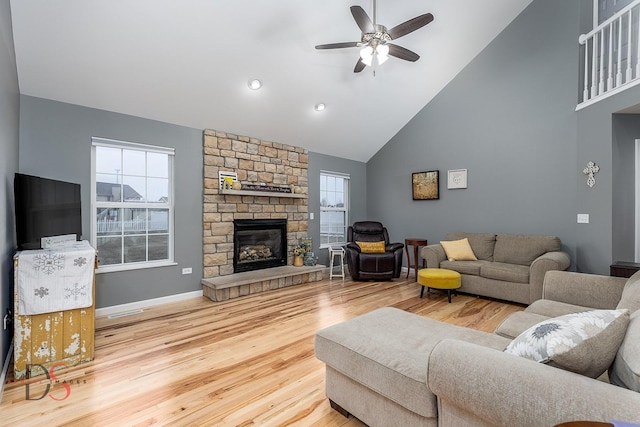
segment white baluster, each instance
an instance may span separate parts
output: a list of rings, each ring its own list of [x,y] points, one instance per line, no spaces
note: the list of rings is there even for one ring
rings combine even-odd
[[[627,63],[625,81],[627,84],[632,78],[632,73],[631,60],[632,62],[631,50],[632,36],[631,38],[632,30],[632,9],[630,9],[628,15],[628,20],[627,45],[628,43],[627,50]]]
[[[592,73],[591,98],[597,97],[597,72],[598,50],[598,33],[593,34],[593,39],[592,46],[593,44],[592,55]],[[638,66],[640,68],[640,62]]]
[[[605,92],[604,71],[604,61],[605,57],[604,56],[605,52],[604,43],[604,28],[599,32],[600,44],[600,50],[599,54],[600,62],[599,78],[598,89],[598,94],[602,94]]]
[[[636,78],[640,78],[640,29],[638,32],[637,46],[636,65]],[[640,15],[638,20],[639,22],[640,20]]]
[[[583,98],[583,102],[589,100],[589,39],[584,39],[584,73],[583,77],[584,83]]]
[[[607,50],[608,62],[608,68],[607,73],[608,75],[606,88],[607,92],[613,88],[613,67],[612,63],[613,59],[613,40],[614,36],[613,29],[613,23],[612,21],[608,27],[609,29],[608,52]],[[603,53],[604,55],[604,50]]]
[[[617,87],[622,84],[622,51],[621,53],[622,45],[622,14],[618,20],[618,28],[617,35],[618,39],[617,58],[617,66],[616,81],[615,86]]]

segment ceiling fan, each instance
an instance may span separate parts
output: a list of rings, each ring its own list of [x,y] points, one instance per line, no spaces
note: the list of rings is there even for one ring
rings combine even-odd
[[[351,6],[350,9],[354,19],[362,33],[360,42],[347,42],[324,44],[315,46],[316,49],[334,49],[356,47],[362,47],[359,58],[354,69],[354,73],[359,73],[367,66],[371,66],[375,63],[382,64],[387,60],[389,55],[408,61],[414,62],[419,59],[419,55],[410,50],[390,42],[414,31],[430,23],[434,18],[431,13],[420,15],[396,26],[389,30],[384,26],[376,23],[376,1],[373,0],[373,22],[361,6]]]

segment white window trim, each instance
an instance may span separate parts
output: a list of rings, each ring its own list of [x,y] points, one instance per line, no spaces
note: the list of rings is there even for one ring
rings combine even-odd
[[[346,236],[347,228],[349,223],[350,207],[350,184],[348,184],[345,190],[345,202],[344,200],[345,208],[324,208],[320,205],[320,212],[324,211],[329,212],[333,211],[338,212],[345,212],[345,241],[340,242],[324,243],[319,245],[319,249],[328,248],[335,245],[341,245],[346,244]],[[326,175],[330,175],[343,178],[349,183],[350,183],[350,175],[345,173],[326,170],[320,170],[319,176]]]
[[[126,148],[130,149],[150,152],[167,154],[174,156],[175,154],[175,148],[156,146],[151,145],[118,140],[98,137],[92,137],[92,146],[97,146],[117,148]]]
[[[91,164],[91,174],[90,233],[92,245],[97,248],[97,233],[95,217],[95,213],[97,208],[96,199],[96,153],[95,146],[137,150],[141,151],[165,154],[169,155],[168,175],[170,194],[170,199],[168,204],[154,204],[151,206],[145,203],[128,203],[127,207],[135,208],[138,207],[151,208],[156,207],[169,209],[169,231],[168,235],[169,241],[169,245],[168,249],[169,255],[169,260],[149,261],[121,264],[98,266],[96,273],[103,273],[143,269],[178,265],[175,261],[174,245],[175,235],[175,227],[174,212],[175,208],[174,165],[175,149],[171,148],[137,143],[97,137],[92,137]],[[100,207],[123,207],[122,203],[100,203]]]

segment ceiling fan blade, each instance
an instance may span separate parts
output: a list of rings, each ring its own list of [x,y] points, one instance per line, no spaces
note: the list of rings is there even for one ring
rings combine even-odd
[[[363,59],[359,58],[354,69],[354,73],[358,73],[362,71],[366,66],[366,64],[361,60]]]
[[[359,44],[359,42],[342,42],[338,43],[334,43],[318,45],[315,46],[316,49],[331,49],[344,48],[357,47]]]
[[[431,13],[427,13],[416,17],[398,25],[389,30],[388,33],[392,40],[396,39],[412,32],[424,26],[433,21],[434,17]]]
[[[375,32],[373,24],[371,20],[367,14],[362,7],[358,6],[351,6],[350,9],[354,19],[359,27],[363,34],[366,33],[371,33]]]
[[[389,43],[385,44],[390,48],[388,54],[397,58],[413,62],[417,61],[420,57],[419,55],[412,51],[403,47],[394,44]]]

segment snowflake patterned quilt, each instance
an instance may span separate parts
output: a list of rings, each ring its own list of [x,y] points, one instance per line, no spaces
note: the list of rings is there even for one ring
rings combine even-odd
[[[93,302],[92,291],[95,251],[86,240],[78,242],[65,243],[62,248],[21,251],[17,254],[18,260],[17,278],[18,314],[23,315],[30,315],[68,310],[92,306]]]

